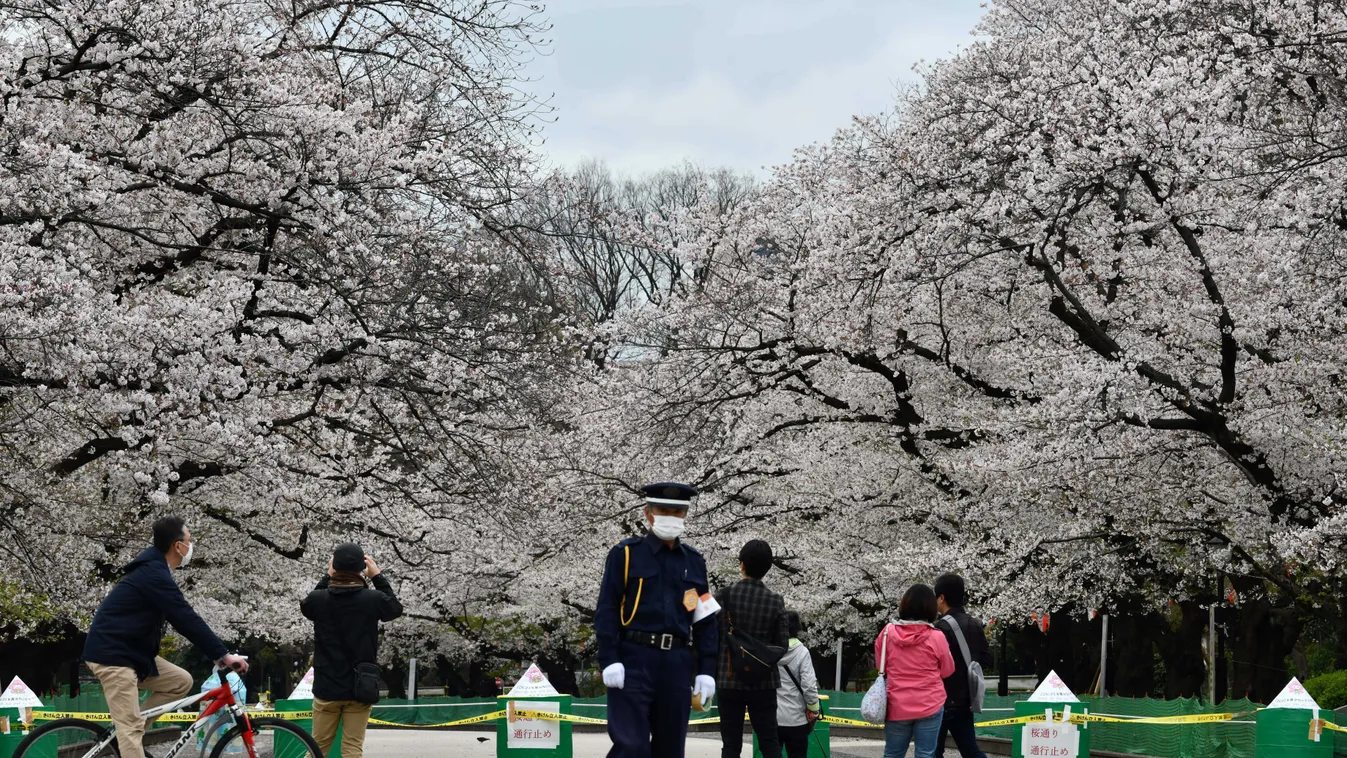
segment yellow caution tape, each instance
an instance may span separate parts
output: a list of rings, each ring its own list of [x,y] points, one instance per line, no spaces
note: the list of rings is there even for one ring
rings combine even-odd
[[[68,718],[73,718],[97,722],[112,722],[112,717],[107,713],[83,712],[66,712],[33,710],[33,721],[50,721]],[[248,717],[269,717],[282,718],[291,720],[312,718],[312,711],[246,711]],[[185,713],[167,713],[156,718],[154,722],[185,723],[193,723],[201,719],[201,714]]]
[[[1124,718],[1110,717],[1087,714],[1073,714],[1070,719],[1074,723],[1096,722],[1109,723],[1123,723],[1152,725],[1209,723],[1224,722],[1243,716],[1251,715],[1252,711],[1244,713],[1220,713],[1183,715],[1156,717]]]
[[[1347,733],[1347,727],[1330,722],[1323,719],[1317,720],[1317,726],[1321,729],[1327,729],[1333,731]],[[1316,727],[1316,720],[1310,720],[1311,728]]]
[[[394,722],[371,718],[368,723],[377,725],[415,728],[444,728],[474,724],[487,722],[504,718],[508,713],[504,710],[448,722],[429,724],[414,724]]]
[[[884,724],[875,724],[864,721],[844,718],[827,715],[822,715],[818,720],[833,724],[862,727],[877,728],[882,728]]]
[[[1226,713],[1200,714],[1154,717],[1123,718],[1086,714],[1071,714],[1069,721],[1074,724],[1101,723],[1159,725],[1167,725],[1223,722],[1249,715],[1254,712]],[[1045,721],[1045,714],[1025,716],[975,723],[974,727],[988,727],[1009,726],[1030,723],[1041,723]],[[1053,716],[1060,718],[1062,712],[1056,712]]]
[[[47,721],[68,718],[75,718],[93,721],[107,722],[111,721],[110,714],[102,713],[65,712],[39,711],[34,710],[32,716],[33,721]]]
[[[527,709],[516,709],[512,712],[515,718],[526,719],[577,723],[599,725],[606,725],[608,720],[552,712]],[[694,718],[689,720],[688,724],[720,724],[720,717],[711,718]]]
[[[605,720],[546,711],[541,711],[525,709],[516,709],[512,712],[514,718],[578,723],[604,725],[609,723]]]
[[[1042,714],[1037,715],[1023,716],[976,723],[973,726],[988,728],[993,727],[1017,725],[1036,722],[1043,722],[1046,717]]]
[[[1128,718],[1073,713],[1068,720],[1075,724],[1099,723],[1155,725],[1170,725],[1224,722],[1251,715],[1254,711],[1239,713],[1224,713]],[[429,724],[413,724],[370,718],[369,723],[375,725],[414,728],[445,728],[483,723],[508,717],[508,710],[499,711],[452,721]],[[606,725],[608,720],[526,709],[518,709],[513,712],[515,718],[599,725]],[[33,710],[33,722],[73,718],[96,722],[112,722],[111,715],[106,713]],[[1045,714],[1029,715],[975,723],[974,727],[987,728],[1045,722]],[[295,720],[313,719],[313,711],[247,711],[249,717],[267,717]],[[820,721],[839,725],[872,728],[878,728],[882,726],[863,721],[826,715],[820,717]],[[202,717],[198,714],[186,713],[168,713],[157,718],[156,722],[179,723],[194,723]],[[1347,727],[1321,720],[1321,728],[1347,733]],[[690,719],[689,724],[706,724],[719,723],[720,718]]]

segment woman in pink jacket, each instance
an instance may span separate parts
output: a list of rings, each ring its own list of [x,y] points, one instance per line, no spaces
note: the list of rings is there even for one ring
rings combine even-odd
[[[933,627],[938,616],[936,597],[931,587],[917,583],[904,594],[899,607],[899,621],[884,628],[875,644],[875,661],[878,668],[883,656],[887,690],[887,715],[883,758],[904,758],[910,741],[915,743],[915,758],[934,758],[946,697],[943,679],[954,673],[955,667],[948,642],[942,633]]]

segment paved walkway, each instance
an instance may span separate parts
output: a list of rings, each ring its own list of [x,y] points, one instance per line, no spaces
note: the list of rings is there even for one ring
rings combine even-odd
[[[442,758],[449,755],[458,758],[496,758],[495,733],[460,731],[421,731],[376,729],[368,732],[364,754],[381,758]],[[882,754],[882,740],[834,739],[832,743],[834,758],[879,758]],[[605,734],[582,733],[574,735],[574,758],[605,758],[611,744]],[[691,735],[687,743],[686,758],[720,758],[720,743],[718,737]],[[751,742],[746,740],[742,758],[752,758]]]

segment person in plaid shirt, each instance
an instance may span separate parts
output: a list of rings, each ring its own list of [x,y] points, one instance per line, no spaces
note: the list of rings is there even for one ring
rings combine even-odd
[[[738,681],[731,675],[727,634],[729,626],[762,642],[784,648],[790,643],[783,596],[768,589],[762,580],[772,565],[773,555],[769,543],[756,539],[745,544],[738,555],[744,579],[716,593],[723,621],[719,626],[720,642],[717,679],[720,698],[719,704],[722,758],[739,758],[742,749],[744,716],[746,710],[764,758],[782,758],[777,726],[777,690],[780,686],[780,676],[775,666],[766,682],[754,684]]]

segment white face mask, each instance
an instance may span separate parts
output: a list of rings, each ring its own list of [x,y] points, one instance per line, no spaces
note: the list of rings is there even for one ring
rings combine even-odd
[[[668,541],[677,539],[684,533],[684,518],[680,517],[655,515],[653,525],[650,529],[657,538]]]
[[[179,568],[185,567],[189,564],[193,554],[194,543],[188,543],[188,549],[186,553],[183,557],[179,566]]]

